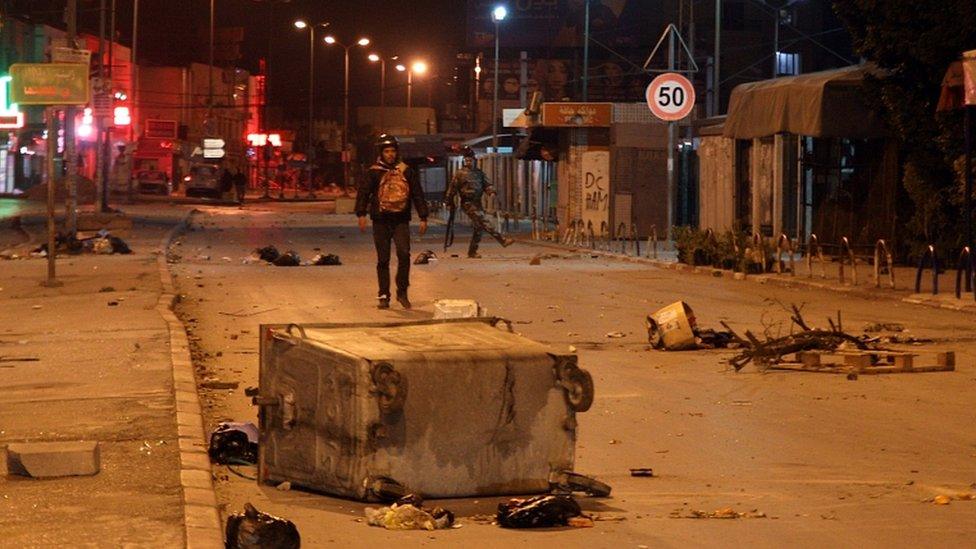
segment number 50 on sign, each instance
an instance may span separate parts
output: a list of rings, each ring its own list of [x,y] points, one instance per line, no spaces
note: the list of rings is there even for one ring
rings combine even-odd
[[[646,90],[646,97],[648,105],[653,114],[660,119],[667,121],[678,121],[689,115],[695,106],[695,91],[691,82],[685,77],[676,73],[665,73],[654,79]]]

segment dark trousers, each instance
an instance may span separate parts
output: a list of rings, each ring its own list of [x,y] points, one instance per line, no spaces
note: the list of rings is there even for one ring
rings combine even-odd
[[[396,282],[398,294],[407,292],[409,286],[410,260],[410,237],[409,222],[384,221],[378,220],[373,222],[373,233],[375,246],[377,254],[377,272],[379,287],[379,296],[390,296],[390,275],[391,241],[395,245],[397,257],[397,267]]]
[[[504,237],[494,229],[489,221],[485,219],[482,209],[478,203],[465,201],[460,205],[471,221],[473,231],[469,247],[468,254],[470,256],[476,255],[482,238],[482,234],[486,232],[501,244],[504,242]]]

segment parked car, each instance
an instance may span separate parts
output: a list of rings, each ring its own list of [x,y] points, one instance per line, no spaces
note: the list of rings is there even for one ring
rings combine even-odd
[[[135,179],[137,192],[145,194],[157,194],[166,195],[171,192],[168,178],[165,172],[150,170],[145,170],[135,173]]]
[[[213,164],[198,164],[191,167],[188,175],[184,177],[186,188],[185,193],[187,197],[204,197],[221,199],[224,191],[221,186],[220,175],[220,166]]]

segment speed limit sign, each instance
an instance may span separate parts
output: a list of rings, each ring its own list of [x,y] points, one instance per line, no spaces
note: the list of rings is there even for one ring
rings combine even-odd
[[[694,107],[695,103],[695,91],[691,82],[685,76],[675,73],[665,73],[654,79],[646,90],[646,99],[652,113],[660,119],[667,121],[678,121],[689,115]]]

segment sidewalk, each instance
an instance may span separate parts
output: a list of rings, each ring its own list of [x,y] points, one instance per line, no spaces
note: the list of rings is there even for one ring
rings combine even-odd
[[[58,276],[64,287],[50,289],[40,285],[46,272],[44,259],[0,261],[0,357],[31,358],[36,362],[0,362],[0,443],[96,440],[100,442],[101,472],[94,476],[38,480],[16,477],[0,477],[0,532],[4,533],[3,545],[17,546],[138,546],[177,547],[185,545],[184,511],[169,329],[156,307],[162,291],[156,253],[162,239],[185,212],[172,210],[158,213],[151,223],[139,223],[127,241],[135,253],[127,256],[71,256],[58,260]],[[35,236],[43,233],[43,226],[29,225]]]
[[[695,266],[679,263],[675,253],[668,242],[659,242],[656,259],[648,248],[647,241],[640,242],[640,256],[631,248],[626,248],[630,253],[619,253],[619,243],[614,243],[614,252],[606,251],[602,242],[595,248],[531,239],[531,233],[515,234],[521,243],[547,248],[611,257],[615,259],[717,277],[724,277],[789,287],[804,287],[844,293],[877,299],[890,299],[937,308],[976,313],[976,299],[972,292],[966,294],[964,285],[961,299],[955,298],[956,270],[949,269],[938,275],[939,294],[933,295],[933,273],[931,269],[924,271],[921,283],[921,293],[915,293],[916,268],[910,267],[894,267],[895,288],[891,289],[891,277],[887,274],[881,274],[881,288],[877,287],[872,265],[858,262],[856,266],[856,280],[850,265],[843,266],[843,280],[841,276],[841,264],[834,262],[812,263],[812,276],[805,259],[798,257],[795,261],[796,274],[786,273],[745,274],[703,266]],[[788,259],[784,257],[787,271],[790,267]]]

